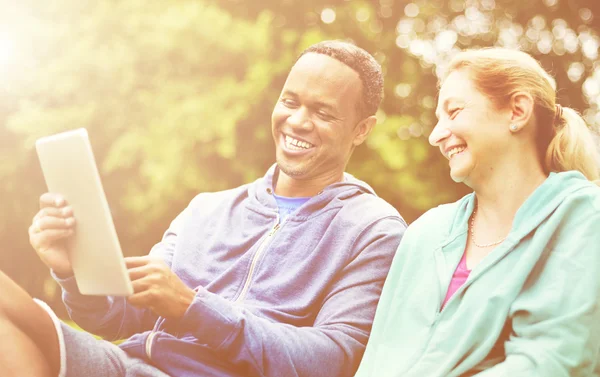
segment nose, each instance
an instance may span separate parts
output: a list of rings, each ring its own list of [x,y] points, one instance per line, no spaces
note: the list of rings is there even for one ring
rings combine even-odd
[[[451,132],[449,128],[446,126],[440,121],[438,121],[438,122],[432,131],[429,137],[429,143],[433,146],[439,146],[443,140],[451,136]]]
[[[310,115],[310,111],[306,107],[302,106],[294,110],[293,113],[287,118],[287,122],[290,126],[296,130],[306,130],[308,131],[312,129],[313,125]]]

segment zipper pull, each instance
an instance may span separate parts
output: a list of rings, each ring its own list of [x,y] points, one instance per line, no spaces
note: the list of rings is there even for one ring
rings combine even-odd
[[[270,237],[276,233],[276,231],[280,228],[280,224],[278,224],[280,223],[276,224],[268,235]]]

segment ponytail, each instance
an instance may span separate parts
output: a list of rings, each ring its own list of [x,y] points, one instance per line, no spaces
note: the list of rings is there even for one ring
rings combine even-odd
[[[600,155],[598,149],[598,141],[592,130],[590,129],[582,118],[576,111],[570,108],[561,108],[558,104],[557,108],[558,116],[554,126],[556,131],[555,135],[552,139],[546,151],[545,160],[545,165],[548,171],[558,172],[572,170],[576,170],[582,173],[587,179],[600,185]]]

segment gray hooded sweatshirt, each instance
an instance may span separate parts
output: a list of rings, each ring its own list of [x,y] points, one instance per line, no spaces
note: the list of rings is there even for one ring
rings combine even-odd
[[[346,173],[342,182],[330,185],[309,200],[281,223],[273,193],[273,177],[277,169],[274,165],[264,177],[250,184],[226,191],[199,194],[173,222],[161,241],[152,249],[151,254],[161,256],[184,283],[197,291],[195,299],[182,319],[177,321],[160,318],[150,311],[133,307],[123,298],[81,296],[72,279],[59,280],[64,290],[63,297],[73,319],[85,329],[110,339],[129,339],[120,345],[129,354],[146,360],[173,376],[223,376],[312,377],[352,376],[356,370],[364,351],[383,284],[393,257],[407,225],[394,208],[376,195],[368,185]]]

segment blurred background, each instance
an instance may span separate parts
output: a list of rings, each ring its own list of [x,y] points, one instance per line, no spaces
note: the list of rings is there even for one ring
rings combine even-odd
[[[174,0],[167,2],[132,0],[56,0],[49,2],[1,0],[0,9],[0,268],[35,296],[47,301],[62,314],[59,291],[28,243],[27,231],[45,186],[33,144],[38,137],[78,127],[87,127],[125,255],[145,255],[171,222],[197,192],[228,189],[259,178],[274,161],[274,148],[270,133],[270,115],[291,64],[304,48],[323,39],[349,39],[374,54],[385,69],[385,98],[378,115],[380,121],[367,143],[356,150],[348,171],[368,182],[410,222],[431,207],[457,199],[469,191],[449,179],[447,163],[426,139],[435,122],[437,72],[458,49],[492,46],[519,48],[534,55],[557,78],[559,103],[581,111],[592,128],[600,125],[600,65],[598,58],[600,39],[600,0],[319,0]]]

